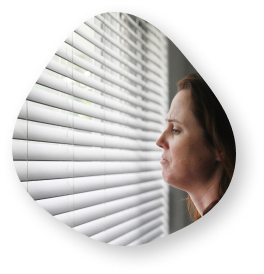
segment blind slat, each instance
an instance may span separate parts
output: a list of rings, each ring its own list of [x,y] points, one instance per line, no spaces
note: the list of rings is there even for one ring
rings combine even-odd
[[[106,26],[114,32],[119,36],[124,39],[127,43],[133,47],[143,55],[145,55],[147,58],[151,58],[152,60],[152,57],[153,56],[156,62],[157,63],[163,62],[166,64],[167,59],[164,58],[164,57],[158,49],[154,47],[155,48],[152,47],[143,40],[140,36],[136,36],[135,33],[131,35],[134,37],[133,43],[125,34],[124,34],[117,29],[118,28],[113,27],[113,25],[102,16],[104,15],[97,15],[96,18],[98,19]],[[148,50],[147,52],[141,49],[138,45],[139,44],[144,45],[144,47]],[[150,57],[148,52],[149,50],[151,53],[153,55]],[[124,26],[127,30],[127,28],[125,25]]]
[[[161,153],[154,151],[136,151],[113,149],[100,148],[79,146],[73,145],[48,143],[28,141],[18,140],[13,140],[13,146],[14,150],[13,157],[14,160],[27,160],[32,161],[36,160],[45,161],[68,161],[72,160],[77,161],[144,161],[148,161],[159,160],[161,157]]]
[[[105,58],[101,55],[84,46],[81,42],[76,39],[67,38],[65,42],[86,55],[116,72],[132,81],[137,83],[141,85],[143,87],[154,91],[162,96],[163,96],[162,90],[164,87],[163,85],[161,86],[154,82],[148,79],[148,83],[147,83],[139,78],[128,72],[122,69],[113,62]],[[76,35],[78,35],[77,32]]]
[[[142,95],[144,96],[144,93],[140,92],[137,88],[130,84],[114,76],[108,72],[104,69],[102,69],[79,57],[75,54],[61,47],[55,54],[70,62],[78,66],[99,76],[121,87],[122,87],[135,94]],[[155,88],[150,86],[146,88],[157,98],[161,98],[161,88]],[[103,61],[101,65],[105,65],[104,58]],[[139,84],[138,80],[135,83]]]
[[[159,228],[162,224],[161,218],[160,217],[145,223],[145,220],[141,222],[140,221],[140,216],[139,219],[139,226],[141,223],[141,226],[135,228],[131,231],[130,231],[123,235],[121,234],[122,233],[118,234],[123,236],[117,238],[117,239],[110,240],[109,244],[116,245],[127,245],[138,239],[139,239],[143,236],[149,231]]]
[[[105,52],[110,55],[114,58],[122,63],[123,63],[133,70],[145,77],[153,82],[159,84],[157,85],[161,85],[159,81],[157,81],[157,77],[154,76],[147,73],[139,67],[138,67],[121,56],[119,55],[114,51],[109,48],[105,47],[103,43],[100,42],[86,33],[83,28],[80,27],[76,29],[75,32],[84,38],[88,41],[96,46]],[[72,44],[72,37],[69,37],[66,41]],[[159,77],[158,80],[160,80]]]
[[[26,104],[24,104],[23,108],[20,113],[19,118],[23,119],[27,119],[31,121],[41,122],[44,123],[71,128],[73,128],[91,132],[103,133],[111,135],[126,137],[134,139],[151,140],[157,140],[160,134],[156,132],[152,132],[144,131],[139,129],[135,129],[127,127],[121,127],[114,124],[109,124],[95,121],[88,117],[83,118],[79,116],[73,116],[71,112],[61,111],[55,108],[48,107],[44,107],[41,105],[29,102],[27,103],[28,111],[26,111]]]
[[[105,203],[84,208],[80,209],[74,211],[74,214],[70,214],[71,212],[64,213],[57,215],[53,216],[66,224],[71,227],[84,224],[109,215],[140,205],[157,199],[162,197],[161,191],[158,189],[144,193],[141,194],[123,198]]]
[[[79,87],[75,85],[66,85],[65,81],[60,80],[54,77],[48,75],[44,73],[42,73],[37,82],[39,84],[62,92],[67,94],[72,95],[85,100],[93,102],[97,104],[104,105],[112,108],[113,104],[116,105],[120,105],[114,101],[92,92],[87,92],[87,90]],[[142,107],[143,109],[150,110],[159,114],[165,114],[165,113],[161,106],[155,103],[149,101],[148,104],[140,98],[136,98],[130,95],[129,94],[125,95],[118,91],[117,92],[109,94],[132,104],[138,106]]]
[[[103,109],[98,108],[94,108],[90,102],[90,107],[89,105],[72,100],[72,98],[68,96],[68,97],[57,95],[50,92],[35,88],[33,88],[30,93],[27,99],[31,101],[48,105],[54,107],[59,108],[70,111],[73,111],[84,115],[91,116],[101,119],[105,117],[112,121],[117,122],[124,123],[127,121],[121,122],[120,115],[114,114],[110,112]],[[161,117],[155,113],[151,112],[146,112],[123,104],[123,108],[127,108],[127,110],[122,112],[130,114],[124,117],[128,121],[126,122],[133,124],[134,127],[136,123],[132,121],[136,120],[133,116],[143,118],[151,121],[146,121],[147,125],[154,122],[156,126],[161,126],[155,122],[161,123]],[[113,110],[120,110],[119,104],[112,104]],[[105,102],[102,102],[103,107]],[[119,107],[117,109],[114,107]],[[107,117],[110,116],[110,118]]]
[[[166,55],[166,53],[162,47],[161,48],[159,44],[154,38],[153,40],[153,36],[148,35],[148,33],[147,33],[133,21],[130,17],[125,14],[122,14],[128,21],[137,28],[138,32],[136,33],[131,30],[123,21],[118,18],[114,17],[110,14],[111,17],[113,18],[121,25],[125,28],[126,28],[128,32],[132,35],[137,37],[139,40],[139,33],[143,34],[151,43],[155,45],[155,49],[157,49],[157,53],[161,51],[162,53],[162,55]]]
[[[107,40],[118,48],[122,51],[124,52],[139,63],[140,64],[146,67],[147,67],[147,69],[153,72],[159,76],[160,76],[160,71],[157,67],[157,65],[153,63],[153,65],[150,64],[145,61],[142,61],[142,58],[141,58],[128,49],[120,43],[117,43],[115,39],[114,39],[109,35],[101,29],[94,24],[89,21],[86,21],[85,24],[86,24],[91,28],[102,36],[103,36],[103,38]],[[104,47],[105,48],[108,46]]]
[[[143,233],[148,229],[152,229],[162,224],[160,217],[162,213],[160,209],[156,209],[126,222],[120,224],[114,227],[104,231],[92,236],[91,238],[97,240],[105,242],[109,242],[119,237],[120,237],[121,234],[124,238],[129,239],[126,244],[133,241],[134,239],[139,237],[142,236],[142,231],[144,231]],[[134,234],[130,233],[128,236],[128,232],[132,230],[137,230],[137,233],[134,231]],[[144,226],[145,230],[143,230],[142,226]],[[124,245],[123,243],[124,241],[121,242]],[[119,242],[120,243],[120,239]]]
[[[108,175],[104,175],[85,177],[69,178],[48,180],[30,181],[28,183],[28,190],[33,199],[42,199],[55,197],[60,196],[80,193],[98,190],[102,189],[122,186],[136,184],[140,183],[154,180],[158,180],[162,178],[160,171],[154,171],[141,172],[137,173],[118,174]]]
[[[76,226],[73,228],[76,230],[87,236],[92,236],[104,230],[108,229],[121,223],[141,215],[147,212],[155,209],[161,206],[161,202],[158,198],[158,200],[151,201],[135,207],[124,210],[120,212],[98,219],[82,225]]]
[[[63,178],[92,176],[110,174],[116,174],[138,172],[157,170],[161,169],[159,162],[153,161],[139,162],[127,162],[125,161],[119,162],[69,162],[65,161],[61,162],[51,161],[14,161],[15,166],[19,177],[21,181],[34,180],[58,179]]]
[[[161,188],[160,182],[158,180],[154,181],[137,184],[104,189],[92,191],[83,193],[74,194],[39,200],[36,200],[36,202],[52,215],[56,215],[70,211],[71,210],[75,210],[100,204],[130,196],[150,191]],[[72,201],[71,209],[69,210],[69,201]]]
[[[133,20],[128,19],[137,29],[137,35],[134,33],[124,21],[117,17],[113,16],[113,14],[109,13],[110,17],[111,17],[122,27],[131,35],[135,38],[137,42],[145,47],[150,51],[157,57],[166,55],[166,51],[163,49],[167,47],[166,46],[162,47],[162,40],[157,40],[155,36],[145,32],[145,30],[137,25]],[[146,21],[140,18],[137,18],[144,24],[141,24],[146,26],[147,23],[147,28],[150,32],[151,34],[152,30],[152,25],[150,24]],[[147,37],[148,42],[147,42],[142,38],[144,35],[145,39]],[[164,58],[163,60],[162,58],[160,63],[164,63]],[[160,36],[163,33],[159,33]],[[111,25],[108,26],[111,28]],[[159,53],[163,52],[162,53],[162,54]]]
[[[162,227],[157,227],[159,228],[156,228],[150,231],[136,240],[127,245],[128,246],[134,246],[147,243],[153,240],[162,234],[163,234],[163,232],[161,228]]]
[[[87,86],[94,88],[100,91],[127,101],[132,98],[128,96],[127,97],[127,93],[122,92],[117,89],[112,87],[108,85],[93,79],[93,78],[85,76],[85,75],[75,70],[68,68],[54,60],[51,60],[47,66],[47,69],[49,69],[64,76],[72,79]],[[134,94],[153,102],[164,107],[165,105],[161,97],[153,93],[154,92],[150,93],[141,92],[137,89],[135,87],[134,91]],[[139,105],[136,102],[135,105]]]
[[[36,141],[40,141],[54,143],[68,144],[72,144],[86,146],[90,146],[110,148],[116,148],[133,150],[150,151],[160,151],[162,150],[151,141],[134,140],[122,137],[111,136],[98,134],[76,130],[68,129],[68,128],[50,125],[18,119],[16,123],[15,129],[13,137],[15,139],[25,140]]]

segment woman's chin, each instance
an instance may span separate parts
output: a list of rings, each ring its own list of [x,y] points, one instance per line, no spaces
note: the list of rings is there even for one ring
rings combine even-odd
[[[166,171],[163,167],[162,172],[162,176],[164,181],[169,184],[172,185],[171,180],[172,179],[170,175],[169,177],[168,171],[167,173]]]
[[[171,186],[180,190],[186,191],[183,185],[177,180],[176,179],[174,175],[170,174],[163,169],[162,172],[162,176],[164,181]]]

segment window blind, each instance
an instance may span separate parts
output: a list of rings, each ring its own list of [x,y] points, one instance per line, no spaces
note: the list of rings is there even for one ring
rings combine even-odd
[[[20,180],[34,200],[42,207],[56,218],[76,230],[94,239],[115,245],[137,245],[146,243],[168,234],[168,188],[161,175],[160,159],[161,149],[154,144],[164,128],[164,118],[168,109],[168,83],[167,40],[165,36],[146,21],[125,13],[105,13],[85,22],[68,37],[49,63],[30,92],[20,112],[15,126],[13,138],[13,156],[16,169]]]

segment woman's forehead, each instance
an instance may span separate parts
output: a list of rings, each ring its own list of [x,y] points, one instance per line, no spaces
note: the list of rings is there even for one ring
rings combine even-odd
[[[191,99],[189,91],[183,90],[179,92],[178,92],[172,101],[170,109],[167,115],[167,120],[177,120],[181,121],[181,118],[188,118],[184,116],[188,116],[191,115]]]

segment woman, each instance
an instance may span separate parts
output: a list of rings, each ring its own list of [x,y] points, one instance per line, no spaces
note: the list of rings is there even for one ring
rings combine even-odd
[[[171,104],[171,107],[167,115],[167,126],[165,130],[158,140],[156,144],[164,150],[161,162],[163,179],[169,184],[188,193],[188,209],[192,219],[196,220],[205,214],[222,198],[230,183],[234,170],[236,153],[235,152],[235,143],[233,133],[227,117],[222,107],[212,91],[199,74],[192,74],[181,80],[178,84],[178,91]]]

